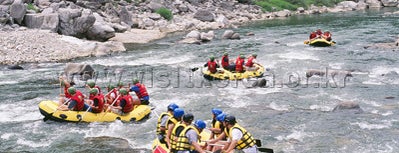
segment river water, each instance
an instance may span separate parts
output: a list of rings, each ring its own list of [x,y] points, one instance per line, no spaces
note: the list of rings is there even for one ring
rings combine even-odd
[[[178,40],[182,38],[183,34],[174,34],[167,38],[144,45],[129,45],[129,51],[98,58],[75,59],[71,62],[93,65],[97,73],[97,83],[103,87],[120,79],[127,84],[134,77],[141,77],[151,96],[151,105],[156,108],[147,120],[137,123],[122,123],[118,121],[110,123],[60,123],[51,121],[43,122],[43,118],[38,109],[38,103],[43,100],[56,100],[60,90],[56,78],[63,70],[65,63],[24,64],[25,70],[10,71],[3,67],[0,72],[0,152],[150,152],[151,144],[155,136],[155,127],[157,115],[165,111],[168,103],[175,102],[187,111],[194,114],[196,119],[202,119],[210,122],[212,108],[220,108],[227,113],[236,116],[239,123],[252,133],[256,138],[261,139],[264,146],[273,149],[277,152],[354,152],[399,152],[399,104],[398,53],[388,49],[365,49],[369,44],[394,41],[399,33],[399,15],[384,15],[385,12],[398,11],[385,9],[294,17],[257,22],[234,30],[242,35],[242,40],[226,40],[218,39],[199,45],[177,44]],[[208,82],[203,80],[200,71],[191,72],[191,68],[203,66],[210,55],[221,56],[226,50],[233,59],[240,53],[248,54],[257,53],[259,62],[271,70],[263,77],[268,80],[266,88],[247,88],[251,82],[244,83],[240,81],[218,81]],[[303,41],[308,38],[309,32],[319,28],[331,31],[337,44],[333,47],[317,48],[304,45]],[[322,77],[312,77],[307,80],[305,73],[309,68],[323,71],[342,70],[353,70],[352,77],[346,77],[342,75]],[[337,104],[342,101],[358,102],[363,111],[354,110],[332,111]],[[78,88],[87,93],[83,87],[84,82],[75,77]],[[220,37],[225,30],[218,30],[214,32]],[[248,32],[254,32],[255,36],[243,36]]]

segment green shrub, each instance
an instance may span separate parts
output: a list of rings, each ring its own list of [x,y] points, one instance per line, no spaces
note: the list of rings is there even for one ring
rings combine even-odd
[[[169,21],[173,18],[173,14],[172,13],[169,9],[165,8],[161,8],[157,10],[156,9],[156,13],[160,14],[162,17]]]
[[[27,10],[32,10],[36,12],[38,12],[39,11],[37,7],[33,4],[32,3],[28,3],[27,8]]]
[[[311,4],[313,4],[316,6],[324,6],[331,7],[338,3],[344,1],[342,0],[256,0],[255,3],[256,5],[260,6],[266,11],[276,11],[286,9],[291,10],[295,10],[299,7],[304,7],[302,8],[308,9]],[[273,10],[273,8],[276,8],[276,10]]]

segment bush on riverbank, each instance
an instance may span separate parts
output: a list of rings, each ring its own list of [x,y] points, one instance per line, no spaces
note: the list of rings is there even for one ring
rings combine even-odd
[[[343,0],[298,0],[255,0],[254,3],[259,6],[260,6],[266,11],[277,11],[285,9],[291,10],[295,10],[299,7],[303,7],[303,8],[307,9],[313,4],[316,6],[324,6],[331,7],[340,2],[345,1]]]
[[[156,9],[156,13],[160,14],[162,17],[169,21],[173,18],[173,14],[172,13],[169,9],[165,8],[161,8],[157,10]]]

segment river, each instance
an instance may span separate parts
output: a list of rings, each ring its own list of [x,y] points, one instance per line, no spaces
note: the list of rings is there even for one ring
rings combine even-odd
[[[253,134],[256,138],[261,139],[264,147],[272,148],[277,152],[289,153],[294,152],[340,152],[344,153],[373,152],[399,152],[399,103],[398,99],[399,83],[398,75],[399,71],[398,53],[387,49],[368,49],[364,47],[374,43],[393,42],[399,34],[399,15],[384,15],[385,12],[398,11],[391,9],[384,9],[290,17],[286,19],[276,19],[252,23],[234,30],[242,35],[242,40],[232,40],[216,39],[200,45],[179,44],[175,43],[182,38],[183,34],[174,34],[164,39],[143,45],[129,45],[129,51],[108,56],[76,59],[71,62],[93,65],[98,75],[96,82],[103,88],[110,82],[115,83],[122,73],[122,81],[127,84],[135,76],[142,78],[151,96],[151,105],[156,108],[147,120],[137,123],[122,123],[118,121],[110,123],[61,123],[50,121],[44,122],[38,108],[38,103],[43,100],[56,100],[60,90],[56,78],[63,70],[65,63],[22,64],[25,70],[8,70],[2,65],[0,75],[0,152],[150,152],[152,141],[155,137],[155,130],[157,115],[165,111],[168,104],[173,102],[195,115],[195,119],[201,119],[210,122],[212,108],[219,108],[229,114],[235,115],[239,123]],[[271,70],[264,75],[268,82],[266,88],[247,88],[246,84],[240,81],[220,82],[221,81],[208,82],[204,81],[199,70],[194,72],[189,69],[203,66],[210,55],[221,56],[226,50],[233,59],[240,53],[248,54],[257,53],[259,62]],[[303,41],[308,38],[309,32],[318,29],[331,31],[337,44],[331,47],[318,48],[304,45]],[[333,79],[329,77],[312,77],[307,81],[305,73],[309,68],[323,71],[340,70],[353,70],[352,77],[337,76]],[[363,112],[348,110],[333,112],[334,107],[341,101],[358,102]],[[87,93],[83,88],[84,81],[74,78],[78,88]],[[216,30],[215,32],[219,38],[225,30]],[[255,36],[244,36],[248,32],[254,32]],[[132,149],[125,149],[127,145]],[[104,136],[110,139],[103,140]]]

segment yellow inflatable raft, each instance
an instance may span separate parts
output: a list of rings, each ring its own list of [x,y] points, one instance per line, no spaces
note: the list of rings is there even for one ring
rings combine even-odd
[[[207,68],[204,68],[202,71],[203,74],[205,79],[212,80],[239,80],[247,78],[262,77],[265,71],[265,69],[262,65],[254,64],[254,66],[258,68],[256,71],[246,71],[243,73],[232,72],[222,68],[218,68],[218,72],[212,74]]]
[[[83,111],[62,111],[58,110],[56,111],[57,106],[58,108],[58,103],[53,101],[43,101],[39,103],[39,109],[42,115],[45,116],[44,120],[46,121],[48,119],[56,121],[67,122],[111,122],[116,120],[120,120],[126,122],[132,122],[139,121],[143,119],[148,117],[151,112],[151,110],[150,106],[146,105],[136,105],[133,111],[128,114],[123,116],[110,112],[94,113]]]
[[[154,138],[156,139],[153,142],[152,147],[153,153],[169,153],[170,151],[166,146],[166,144],[162,143],[161,144],[158,138]],[[203,146],[205,145],[207,140],[209,140],[210,136],[210,134],[211,134],[209,130],[203,130],[200,134],[201,139],[200,141],[200,145]]]
[[[311,46],[321,47],[325,47],[334,45],[335,43],[335,41],[326,41],[328,40],[321,38],[317,38],[319,39],[314,39],[309,41],[309,40],[304,41],[304,44],[307,44]]]

